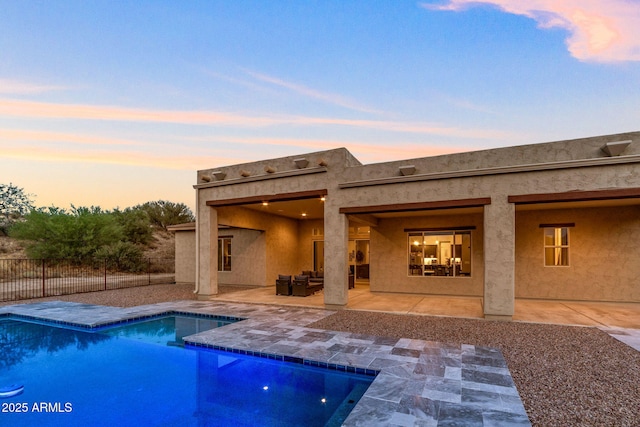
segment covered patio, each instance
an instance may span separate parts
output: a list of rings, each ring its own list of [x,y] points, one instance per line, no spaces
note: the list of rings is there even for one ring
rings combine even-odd
[[[515,312],[512,321],[598,327],[603,328],[621,328],[640,329],[640,303],[602,302],[568,301],[555,301],[517,298],[515,302]],[[349,290],[349,300],[346,310],[376,311],[401,314],[471,318],[483,319],[482,297],[444,296],[371,292],[368,286],[356,284],[356,288]],[[216,301],[280,305],[316,308],[324,308],[324,295],[320,292],[308,297],[298,297],[275,295],[274,285],[252,289],[245,289],[221,294],[215,298]]]

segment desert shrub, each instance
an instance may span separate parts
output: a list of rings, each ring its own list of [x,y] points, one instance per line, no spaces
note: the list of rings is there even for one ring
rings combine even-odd
[[[121,226],[124,239],[130,243],[142,245],[147,245],[153,240],[153,231],[151,221],[147,212],[141,209],[133,208],[126,208],[125,210],[121,211],[117,209],[113,211],[113,214],[117,223]]]
[[[165,229],[166,231],[167,226],[195,221],[195,217],[189,208],[184,203],[176,203],[160,200],[159,201],[147,202],[141,205],[137,205],[132,209],[139,209],[146,212],[152,225],[158,228]]]
[[[122,227],[116,222],[115,217],[108,212],[103,211],[98,207],[81,207],[77,208],[73,206],[70,212],[54,207],[37,209],[26,215],[24,221],[14,224],[10,230],[10,236],[18,239],[27,241],[25,251],[30,258],[61,258],[70,259],[79,264],[87,262],[93,257],[100,248],[119,243],[123,238]]]
[[[145,270],[147,264],[144,260],[142,250],[137,246],[130,242],[118,242],[109,246],[105,246],[96,251],[95,255],[96,259],[106,261],[108,268],[120,271],[139,272]]]

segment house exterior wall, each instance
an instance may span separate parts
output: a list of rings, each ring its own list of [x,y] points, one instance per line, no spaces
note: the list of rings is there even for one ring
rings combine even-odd
[[[218,237],[231,238],[232,242],[232,271],[221,271],[217,272],[219,284],[228,285],[248,285],[265,286],[263,270],[266,263],[266,245],[265,234],[259,231],[246,229],[220,229]],[[175,233],[175,271],[176,283],[181,284],[195,283],[196,271],[196,235],[195,224],[170,227],[168,228]]]
[[[214,272],[217,267],[214,262],[217,258],[217,247],[212,247],[208,242],[217,239],[217,225],[228,225],[265,230],[271,221],[272,232],[266,232],[266,241],[267,251],[264,283],[274,283],[277,275],[287,271],[298,271],[300,266],[292,257],[297,256],[297,221],[273,216],[270,221],[246,212],[240,215],[232,215],[239,207],[214,208],[208,205],[207,201],[240,199],[258,196],[314,190],[336,191],[345,168],[360,164],[347,150],[340,149],[307,154],[303,156],[309,163],[308,167],[298,169],[294,162],[301,156],[292,156],[224,167],[225,178],[219,182],[213,179],[219,168],[197,171],[196,215],[199,246],[197,270],[199,298],[206,300],[217,294],[218,277]],[[338,299],[337,305],[346,305],[346,292],[339,291],[334,292],[330,289],[325,292],[325,300]],[[326,272],[325,281],[332,282],[331,274],[335,275],[334,283],[341,280],[340,267]],[[276,223],[285,225],[282,230],[276,229]],[[347,277],[346,271],[343,277],[346,283]],[[243,224],[240,218],[246,218]]]
[[[195,232],[195,228],[188,230],[175,231],[175,280],[177,284],[195,283],[195,264],[196,257]]]
[[[371,291],[427,294],[440,295],[483,296],[483,276],[484,270],[483,255],[483,237],[482,214],[471,214],[469,215],[439,215],[398,218],[380,220],[378,226],[371,228],[370,247],[371,260],[370,275],[370,285]],[[437,277],[409,276],[408,271],[408,234],[404,229],[435,228],[448,228],[452,227],[475,227],[471,232],[472,240],[471,277]]]
[[[239,248],[243,257],[235,264],[237,268],[232,267],[233,284],[245,284],[263,286],[270,284],[274,285],[278,274],[290,274],[285,272],[296,271],[298,266],[298,254],[296,250],[298,235],[298,225],[297,221],[241,207],[227,207],[217,209],[219,224],[234,227],[244,228],[254,241],[244,248]],[[232,263],[236,253],[232,242]],[[249,243],[248,238],[244,236],[239,242]],[[227,279],[219,275],[220,279],[228,283]],[[226,230],[220,233],[227,234]]]
[[[640,301],[640,268],[638,244],[640,240],[640,206],[618,206],[610,207],[538,210],[516,212],[516,298],[526,298],[601,301]],[[575,226],[569,227],[569,266],[548,267],[544,265],[543,230],[539,224],[575,223]]]
[[[574,281],[573,288],[564,293],[553,287],[551,273],[559,277],[564,273],[543,271],[540,284],[533,283],[531,277],[536,275],[532,262],[524,262],[529,253],[525,243],[536,237],[525,230],[535,214],[523,213],[517,197],[546,194],[566,194],[629,189],[639,205],[640,198],[640,131],[622,134],[411,159],[362,166],[346,149],[306,154],[309,165],[295,167],[296,156],[198,171],[196,188],[199,242],[198,277],[201,297],[207,298],[217,292],[217,278],[211,274],[212,260],[216,259],[216,249],[205,241],[217,238],[216,224],[236,225],[265,231],[266,258],[265,281],[269,283],[285,269],[302,270],[307,262],[311,263],[311,238],[303,223],[297,220],[282,219],[282,231],[274,226],[280,219],[237,213],[240,208],[226,206],[263,195],[274,195],[319,190],[326,191],[323,226],[325,247],[325,305],[338,307],[346,305],[348,298],[349,215],[369,215],[371,222],[371,290],[472,295],[483,294],[485,315],[489,317],[510,317],[513,313],[516,290],[521,295],[555,298],[577,294],[580,282],[586,276],[577,271],[559,279]],[[473,273],[471,278],[436,278],[406,277],[406,229],[411,224],[453,221],[446,214],[454,211],[455,203],[477,200],[482,213],[455,219],[461,223],[472,221],[476,227],[473,233]],[[413,212],[412,205],[426,206],[429,202],[440,207],[422,208],[426,211],[437,210],[443,218],[435,219],[427,212],[428,221],[413,214],[389,216],[377,215],[395,207]],[[635,269],[600,276],[603,282],[593,287],[593,298],[604,298],[605,292],[597,289],[610,289],[622,277],[631,277]],[[608,156],[602,148],[606,143],[631,142],[620,156]],[[580,230],[618,228],[618,224],[600,225],[593,219],[590,225],[583,221]],[[634,289],[626,288],[615,295],[609,294],[612,300],[635,298]],[[617,237],[619,247],[630,247],[631,238]],[[398,169],[403,166],[413,166],[415,173],[404,176]],[[630,216],[628,227],[620,216],[621,226],[631,230],[635,226]],[[218,172],[226,174],[224,178],[214,179]],[[272,231],[267,230],[269,220],[274,223]]]
[[[321,220],[299,220],[297,248],[298,260],[298,267],[295,271],[295,274],[299,274],[305,270],[313,270],[313,241],[324,241],[324,234],[313,236],[313,231],[314,229],[322,231],[324,227],[324,222]]]
[[[230,285],[242,285],[265,286],[265,280],[264,274],[266,263],[266,233],[261,231],[245,229],[224,229],[219,231],[219,237],[227,237],[231,238],[231,271],[218,271],[218,278],[219,284]]]

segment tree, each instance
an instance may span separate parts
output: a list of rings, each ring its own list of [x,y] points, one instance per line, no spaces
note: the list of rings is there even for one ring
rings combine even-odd
[[[7,184],[0,184],[0,234],[6,235],[9,229],[16,221],[29,213],[34,207],[30,195],[25,193],[23,188],[20,188],[11,183]]]
[[[123,240],[123,233],[113,214],[103,211],[98,207],[81,207],[77,208],[72,205],[71,213],[55,207],[35,209],[25,216],[24,221],[15,224],[10,230],[10,235],[18,239],[29,241],[25,250],[30,258],[62,258],[71,259],[80,264],[89,261],[99,249],[115,244]]]
[[[140,209],[146,212],[152,224],[157,227],[166,230],[166,226],[195,221],[195,217],[189,208],[184,203],[176,203],[160,200],[159,201],[147,202],[141,205],[137,205],[132,209]]]
[[[153,240],[153,234],[151,221],[148,214],[144,210],[136,208],[127,208],[121,212],[119,209],[115,209],[112,214],[113,214],[118,224],[122,227],[124,238],[130,243],[142,245],[147,245]]]

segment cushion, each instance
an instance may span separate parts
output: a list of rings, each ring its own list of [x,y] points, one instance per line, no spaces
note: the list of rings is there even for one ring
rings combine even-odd
[[[278,279],[280,280],[291,281],[291,275],[278,275]]]
[[[308,281],[309,277],[308,275],[296,275],[295,278],[295,280],[304,281]]]

